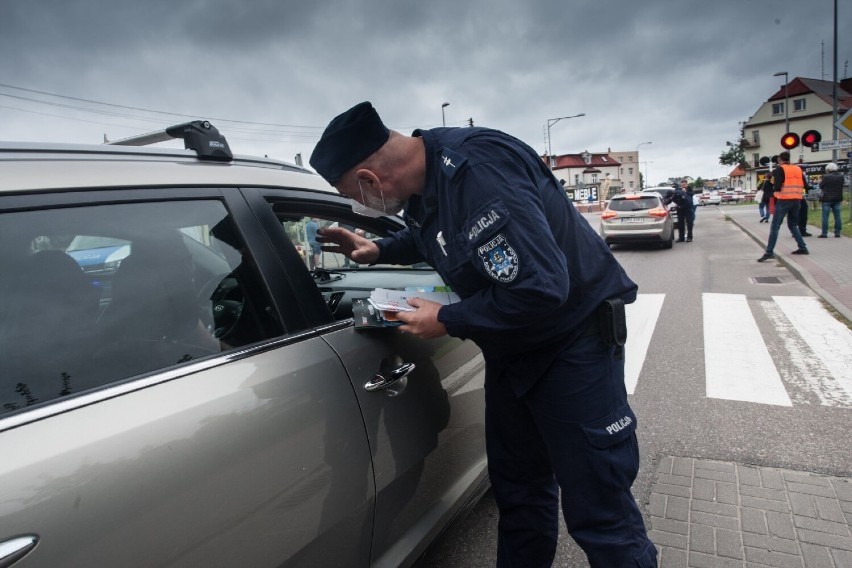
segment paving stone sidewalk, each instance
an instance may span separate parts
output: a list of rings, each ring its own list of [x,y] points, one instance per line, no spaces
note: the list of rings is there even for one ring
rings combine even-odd
[[[664,455],[658,462],[649,500],[650,536],[660,550],[660,568],[767,568],[852,568],[852,479],[826,476],[791,470]]]

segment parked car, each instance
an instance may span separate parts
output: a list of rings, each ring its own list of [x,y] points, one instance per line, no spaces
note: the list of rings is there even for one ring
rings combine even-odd
[[[724,192],[721,196],[721,203],[738,203],[742,199],[742,195],[732,190],[729,190]]]
[[[605,242],[610,245],[618,243],[658,242],[664,248],[672,248],[674,240],[674,225],[671,213],[664,205],[661,198],[655,192],[644,192],[636,194],[621,194],[613,197],[601,215],[600,233]]]
[[[671,199],[674,190],[672,187],[660,186],[644,188],[641,192],[643,194],[653,194],[659,196],[664,205],[669,211],[674,223],[677,223],[677,206]]]
[[[715,191],[711,191],[709,192],[703,192],[699,197],[699,205],[721,205],[721,196]]]
[[[442,286],[442,279],[427,266],[346,266],[341,256],[323,252],[321,266],[310,272],[298,250],[307,219],[343,224],[377,237],[404,227],[398,217],[369,218],[353,214],[350,203],[318,176],[298,166],[269,159],[231,156],[227,143],[209,123],[195,122],[166,130],[199,151],[131,147],[139,138],[101,146],[0,143],[0,358],[0,564],[7,567],[18,558],[26,567],[123,566],[410,566],[451,522],[471,507],[488,487],[484,438],[484,361],[474,343],[446,337],[425,341],[392,329],[361,331],[353,326],[352,301],[377,288]]]

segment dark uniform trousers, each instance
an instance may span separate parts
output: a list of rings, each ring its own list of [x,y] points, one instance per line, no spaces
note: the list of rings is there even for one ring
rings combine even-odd
[[[691,206],[686,207],[677,207],[677,221],[678,239],[683,239],[687,238],[692,239],[693,235],[693,226],[695,213]]]
[[[554,363],[526,394],[519,398],[515,394],[506,371],[486,379],[486,421],[489,474],[500,512],[498,531],[498,567],[550,567],[554,558],[558,535],[560,487],[564,519],[569,533],[587,555],[592,568],[656,568],[656,549],[647,537],[641,513],[629,489],[640,467],[635,416],[627,403],[623,359],[615,357],[615,347],[606,347],[598,335],[588,335],[578,339],[560,353]]]

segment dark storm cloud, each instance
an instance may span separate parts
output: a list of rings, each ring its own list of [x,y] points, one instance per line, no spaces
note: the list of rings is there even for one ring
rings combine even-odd
[[[653,160],[651,177],[688,174],[718,177],[727,170],[716,163],[726,141],[736,138],[738,128],[781,83],[772,73],[821,78],[821,41],[826,41],[825,69],[831,64],[831,1],[760,0],[619,2],[598,0],[556,1],[479,0],[302,2],[267,0],[149,0],[144,2],[121,0],[2,0],[0,8],[0,83],[82,98],[198,116],[290,125],[264,128],[226,123],[220,127],[238,151],[271,154],[289,159],[297,152],[309,154],[321,128],[334,115],[360,100],[372,100],[389,126],[402,130],[440,125],[442,101],[448,125],[462,125],[468,120],[509,131],[543,152],[546,119],[586,112],[586,117],[560,122],[551,129],[554,152],[625,150],[649,140],[654,144],[642,147],[642,159]],[[113,138],[149,130],[182,118],[131,111],[104,116],[0,96],[0,138],[97,142],[105,131]],[[850,41],[841,34],[840,65],[850,56]],[[842,31],[850,28],[850,15],[841,5]],[[47,97],[0,88],[2,93],[42,99]]]

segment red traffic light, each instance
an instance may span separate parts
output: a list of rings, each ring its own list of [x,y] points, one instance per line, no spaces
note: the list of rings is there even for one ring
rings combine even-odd
[[[821,135],[818,131],[814,130],[809,130],[802,134],[801,141],[803,146],[812,148],[821,141]]]
[[[796,133],[788,132],[782,136],[781,141],[781,146],[788,150],[795,148],[799,145],[799,137]]]

